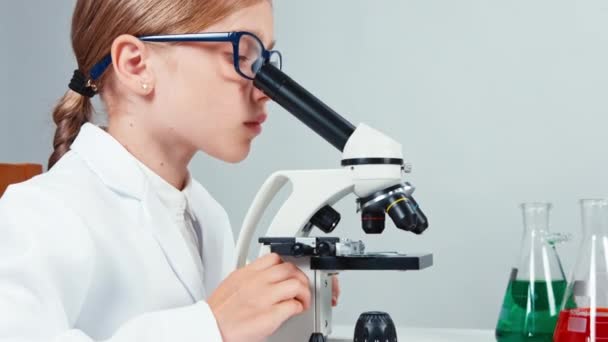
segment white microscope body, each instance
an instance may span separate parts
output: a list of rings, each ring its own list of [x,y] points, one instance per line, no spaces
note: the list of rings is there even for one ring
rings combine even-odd
[[[385,215],[389,216],[398,228],[420,234],[428,227],[427,219],[411,196],[415,188],[403,181],[403,175],[409,171],[403,160],[401,144],[378,131],[364,124],[355,127],[274,66],[266,63],[256,74],[254,85],[342,152],[342,169],[281,171],[275,173],[269,177],[258,192],[245,218],[237,243],[237,268],[245,265],[256,229],[269,204],[285,184],[292,183],[292,192],[280,208],[271,223],[264,238],[259,240],[266,245],[261,248],[260,255],[276,251],[285,261],[294,263],[308,276],[312,295],[311,308],[286,322],[269,338],[269,342],[326,342],[331,333],[332,309],[332,274],[341,270],[419,270],[432,265],[432,255],[376,254],[365,254],[362,242],[341,241],[337,238],[309,237],[312,227],[316,226],[326,233],[331,233],[340,220],[340,215],[331,206],[349,194],[356,194],[364,231],[369,234],[380,234],[384,229]],[[383,334],[373,335],[387,341]]]
[[[273,174],[263,185],[256,196],[245,218],[237,244],[237,268],[245,265],[253,235],[263,214],[274,197],[287,182],[291,182],[293,190],[274,218],[266,234],[267,237],[294,237],[298,238],[310,236],[311,227],[309,223],[312,216],[326,205],[332,205],[351,193],[361,198],[395,185],[403,184],[404,167],[400,164],[372,164],[346,166],[341,169],[280,171]],[[297,337],[306,342],[313,331],[327,336],[331,334],[331,314],[332,282],[331,271],[311,270],[307,258],[283,257],[287,261],[293,262],[309,277],[312,296],[311,309],[285,323],[269,340],[273,342],[298,341]],[[402,160],[401,145],[392,139],[366,125],[360,124],[346,144],[343,155],[344,160],[376,158],[380,155],[384,158]],[[271,252],[266,245],[260,250],[260,255]]]

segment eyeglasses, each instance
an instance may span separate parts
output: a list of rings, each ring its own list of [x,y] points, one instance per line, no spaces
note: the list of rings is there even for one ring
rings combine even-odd
[[[258,72],[264,64],[269,63],[280,69],[282,68],[282,56],[280,52],[275,50],[267,50],[260,39],[252,33],[243,31],[236,31],[234,32],[202,33],[186,34],[163,35],[147,36],[139,37],[140,40],[147,42],[230,42],[233,46],[233,61],[235,69],[241,76],[252,81]],[[90,76],[92,81],[97,81],[112,63],[111,53],[91,68]]]

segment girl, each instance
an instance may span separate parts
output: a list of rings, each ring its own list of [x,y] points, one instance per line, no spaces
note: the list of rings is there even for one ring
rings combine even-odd
[[[272,253],[235,272],[231,230],[226,212],[188,172],[187,166],[197,150],[233,164],[245,158],[266,117],[265,104],[269,98],[254,88],[251,80],[262,63],[280,63],[280,55],[271,51],[273,40],[272,4],[267,0],[78,0],[74,11],[71,38],[78,65],[68,91],[55,108],[53,115],[57,128],[48,173],[8,189],[0,203],[0,340],[29,341],[87,342],[92,341],[261,341],[273,333],[285,320],[309,308],[310,297],[307,276]],[[92,113],[91,97],[99,94],[108,112],[108,126],[103,129],[89,123]]]

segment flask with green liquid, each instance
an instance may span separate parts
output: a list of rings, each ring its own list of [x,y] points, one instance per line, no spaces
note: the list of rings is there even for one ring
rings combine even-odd
[[[497,342],[551,342],[560,311],[563,298],[567,285],[565,274],[556,249],[556,245],[569,239],[567,235],[549,232],[549,215],[552,207],[550,203],[525,203],[521,206],[524,222],[524,232],[518,262],[512,270],[500,313],[495,333]]]

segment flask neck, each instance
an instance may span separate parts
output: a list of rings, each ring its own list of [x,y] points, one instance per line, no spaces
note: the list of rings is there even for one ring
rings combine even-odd
[[[608,199],[585,199],[580,201],[581,207],[581,216],[583,229],[583,233],[585,236],[608,235]]]
[[[523,218],[524,228],[524,234],[528,235],[533,232],[548,232],[550,223],[549,220],[550,212],[553,206],[549,203],[539,202],[533,203],[523,203],[521,206]]]

